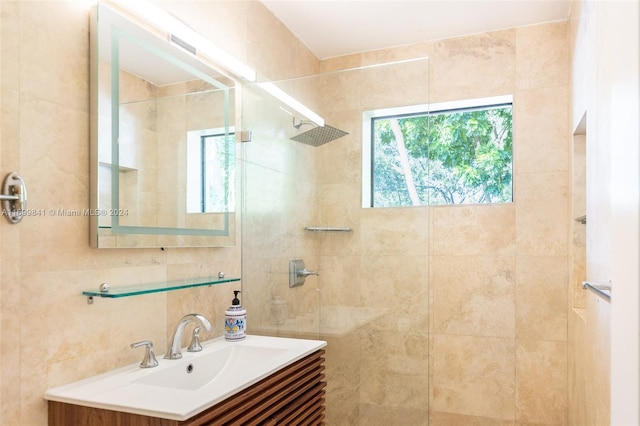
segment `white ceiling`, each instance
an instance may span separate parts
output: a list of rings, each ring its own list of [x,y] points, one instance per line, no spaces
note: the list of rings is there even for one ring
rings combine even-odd
[[[513,27],[568,19],[571,1],[567,0],[341,0],[260,0],[320,59],[324,59],[349,54],[428,41]]]

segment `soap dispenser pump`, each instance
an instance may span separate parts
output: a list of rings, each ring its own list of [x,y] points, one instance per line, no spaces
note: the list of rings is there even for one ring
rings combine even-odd
[[[234,292],[234,299],[232,300],[232,304],[225,312],[225,339],[228,341],[238,341],[244,339],[246,336],[246,310],[242,307],[238,298],[238,294],[241,291],[235,290]]]

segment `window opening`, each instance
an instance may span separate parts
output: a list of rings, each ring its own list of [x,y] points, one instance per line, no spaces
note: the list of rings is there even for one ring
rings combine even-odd
[[[187,201],[187,213],[196,213],[229,212],[234,211],[235,201],[234,189],[235,185],[235,154],[234,133],[226,133],[222,130],[211,129],[188,132]]]
[[[363,172],[364,194],[363,207],[391,207],[448,204],[491,203],[504,203],[513,201],[512,180],[513,168],[512,97],[508,96],[470,101],[390,109],[365,113],[365,132]]]

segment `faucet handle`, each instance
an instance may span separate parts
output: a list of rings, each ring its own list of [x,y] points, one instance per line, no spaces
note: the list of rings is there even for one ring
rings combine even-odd
[[[146,348],[144,357],[140,364],[140,368],[150,368],[158,366],[158,362],[155,356],[153,345],[152,341],[148,340],[136,342],[130,345],[131,349],[136,348],[143,346]]]
[[[199,332],[200,334],[201,327],[198,326],[193,329],[192,338],[192,339],[187,349],[188,352],[197,352],[202,351],[202,347],[200,343]]]
[[[318,276],[320,275],[319,272],[309,270],[305,268],[303,270],[299,271],[297,271],[297,275],[301,277],[306,277],[312,275]]]

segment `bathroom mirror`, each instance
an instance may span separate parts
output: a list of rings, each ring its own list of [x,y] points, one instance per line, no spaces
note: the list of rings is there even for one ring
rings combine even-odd
[[[99,248],[231,246],[235,243],[235,228],[236,148],[233,123],[235,99],[234,82],[194,55],[194,50],[178,40],[167,41],[103,4],[98,4],[93,10],[91,20],[91,209],[87,212],[91,221],[91,245]]]

